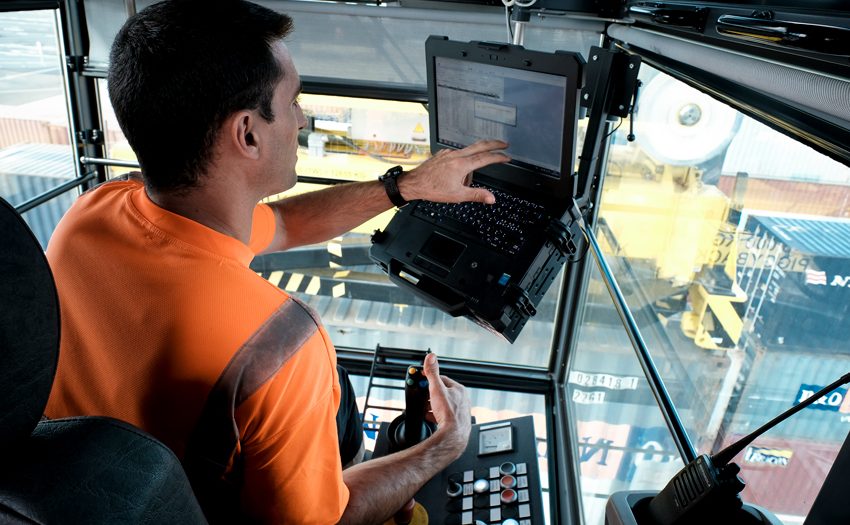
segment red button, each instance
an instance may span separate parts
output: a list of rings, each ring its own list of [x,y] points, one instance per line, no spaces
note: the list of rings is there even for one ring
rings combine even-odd
[[[517,493],[512,489],[506,489],[501,492],[500,498],[503,503],[507,504],[515,502],[517,499]]]

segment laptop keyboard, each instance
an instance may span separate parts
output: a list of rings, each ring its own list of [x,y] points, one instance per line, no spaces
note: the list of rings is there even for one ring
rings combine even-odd
[[[547,217],[545,208],[540,205],[493,188],[474,183],[471,187],[484,187],[494,194],[497,202],[492,205],[471,202],[459,203],[438,203],[421,200],[413,211],[415,215],[445,226],[462,225],[459,229],[475,236],[494,248],[508,255],[515,255],[520,251],[528,236],[527,232],[542,225]]]

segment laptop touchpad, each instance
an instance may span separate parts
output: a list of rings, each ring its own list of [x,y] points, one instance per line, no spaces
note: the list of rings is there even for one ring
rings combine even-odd
[[[421,250],[420,254],[431,260],[444,266],[449,269],[453,267],[466,247],[465,245],[439,233],[433,232]]]

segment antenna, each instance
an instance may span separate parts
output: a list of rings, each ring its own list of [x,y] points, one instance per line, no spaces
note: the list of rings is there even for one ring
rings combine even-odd
[[[756,430],[712,456],[712,462],[717,467],[722,467],[728,463],[749,444],[762,434],[787,418],[813,403],[843,384],[850,382],[850,373],[843,376],[839,379],[817,392],[807,399],[776,417]]]

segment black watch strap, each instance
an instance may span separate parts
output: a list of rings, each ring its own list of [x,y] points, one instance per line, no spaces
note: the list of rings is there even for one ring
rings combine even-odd
[[[379,179],[383,184],[385,190],[391,202],[397,207],[402,207],[409,203],[404,199],[400,193],[397,180],[404,170],[401,166],[395,166],[391,168],[383,175]]]

